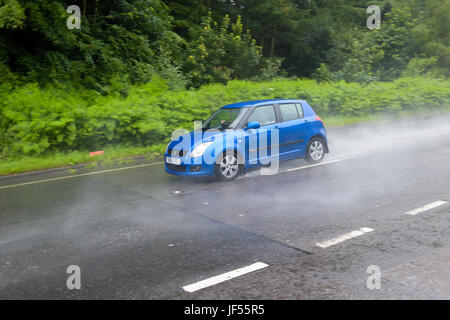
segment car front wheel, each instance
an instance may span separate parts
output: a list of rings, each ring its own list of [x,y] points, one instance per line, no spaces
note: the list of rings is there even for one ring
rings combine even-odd
[[[216,163],[216,176],[221,180],[230,181],[234,179],[239,176],[242,171],[242,165],[238,161],[236,153],[225,153],[219,157]]]
[[[311,163],[318,163],[322,161],[325,155],[325,148],[323,140],[319,138],[312,138],[308,144],[306,152],[306,160]]]

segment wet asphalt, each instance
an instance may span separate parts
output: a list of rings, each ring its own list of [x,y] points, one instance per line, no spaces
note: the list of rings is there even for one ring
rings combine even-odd
[[[398,123],[363,125],[328,130],[331,151],[320,166],[309,166],[303,159],[283,162],[277,175],[262,175],[256,170],[231,182],[217,182],[211,179],[188,179],[166,175],[161,163],[86,175],[71,175],[65,170],[0,178],[0,299],[450,299],[450,202],[414,216],[405,213],[437,201],[450,201],[450,117],[441,117],[409,120]],[[182,287],[256,262],[265,262],[268,267],[192,293],[185,292]],[[316,245],[364,227],[373,231],[325,248]],[[81,289],[68,290],[66,283],[69,265],[78,265],[81,271]],[[367,288],[368,266],[378,266],[381,273],[379,290]]]

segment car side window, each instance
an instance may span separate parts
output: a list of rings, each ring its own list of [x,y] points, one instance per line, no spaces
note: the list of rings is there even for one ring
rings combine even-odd
[[[303,118],[304,116],[303,109],[301,105],[302,104],[297,103],[296,106],[297,106],[297,110],[299,115],[299,118]]]
[[[273,105],[266,105],[268,106],[263,106],[255,108],[251,115],[249,116],[248,121],[249,122],[255,121],[259,122],[261,126],[272,124],[276,123],[276,118],[274,109]]]
[[[281,104],[279,105],[283,121],[288,121],[298,119],[299,117],[297,110],[296,104]]]

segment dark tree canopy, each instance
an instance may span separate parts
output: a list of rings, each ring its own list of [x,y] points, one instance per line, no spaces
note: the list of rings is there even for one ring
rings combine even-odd
[[[379,1],[357,0],[120,0],[88,0],[68,1],[46,0],[0,0],[0,80],[4,83],[18,83],[37,82],[41,84],[59,83],[90,88],[105,93],[120,87],[149,81],[156,75],[166,78],[172,88],[198,86],[206,83],[223,82],[232,79],[265,79],[279,76],[314,77],[321,80],[369,81],[394,79],[402,75],[430,74],[448,77],[450,67],[449,26],[450,0],[391,0]],[[372,4],[378,4],[382,10],[381,30],[368,30],[366,26],[366,8]],[[67,8],[71,4],[79,5],[82,14],[80,30],[66,28]]]

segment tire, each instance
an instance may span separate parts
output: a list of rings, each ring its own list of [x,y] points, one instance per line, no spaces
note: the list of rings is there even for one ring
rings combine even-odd
[[[315,137],[310,140],[307,146],[305,160],[310,163],[318,163],[322,161],[325,155],[326,151],[326,147],[324,142],[322,138]]]
[[[238,157],[236,152],[228,152],[228,155],[225,151],[216,161],[215,170],[216,176],[219,180],[226,181],[230,181],[236,178],[242,173],[243,169],[243,165],[239,164]]]

